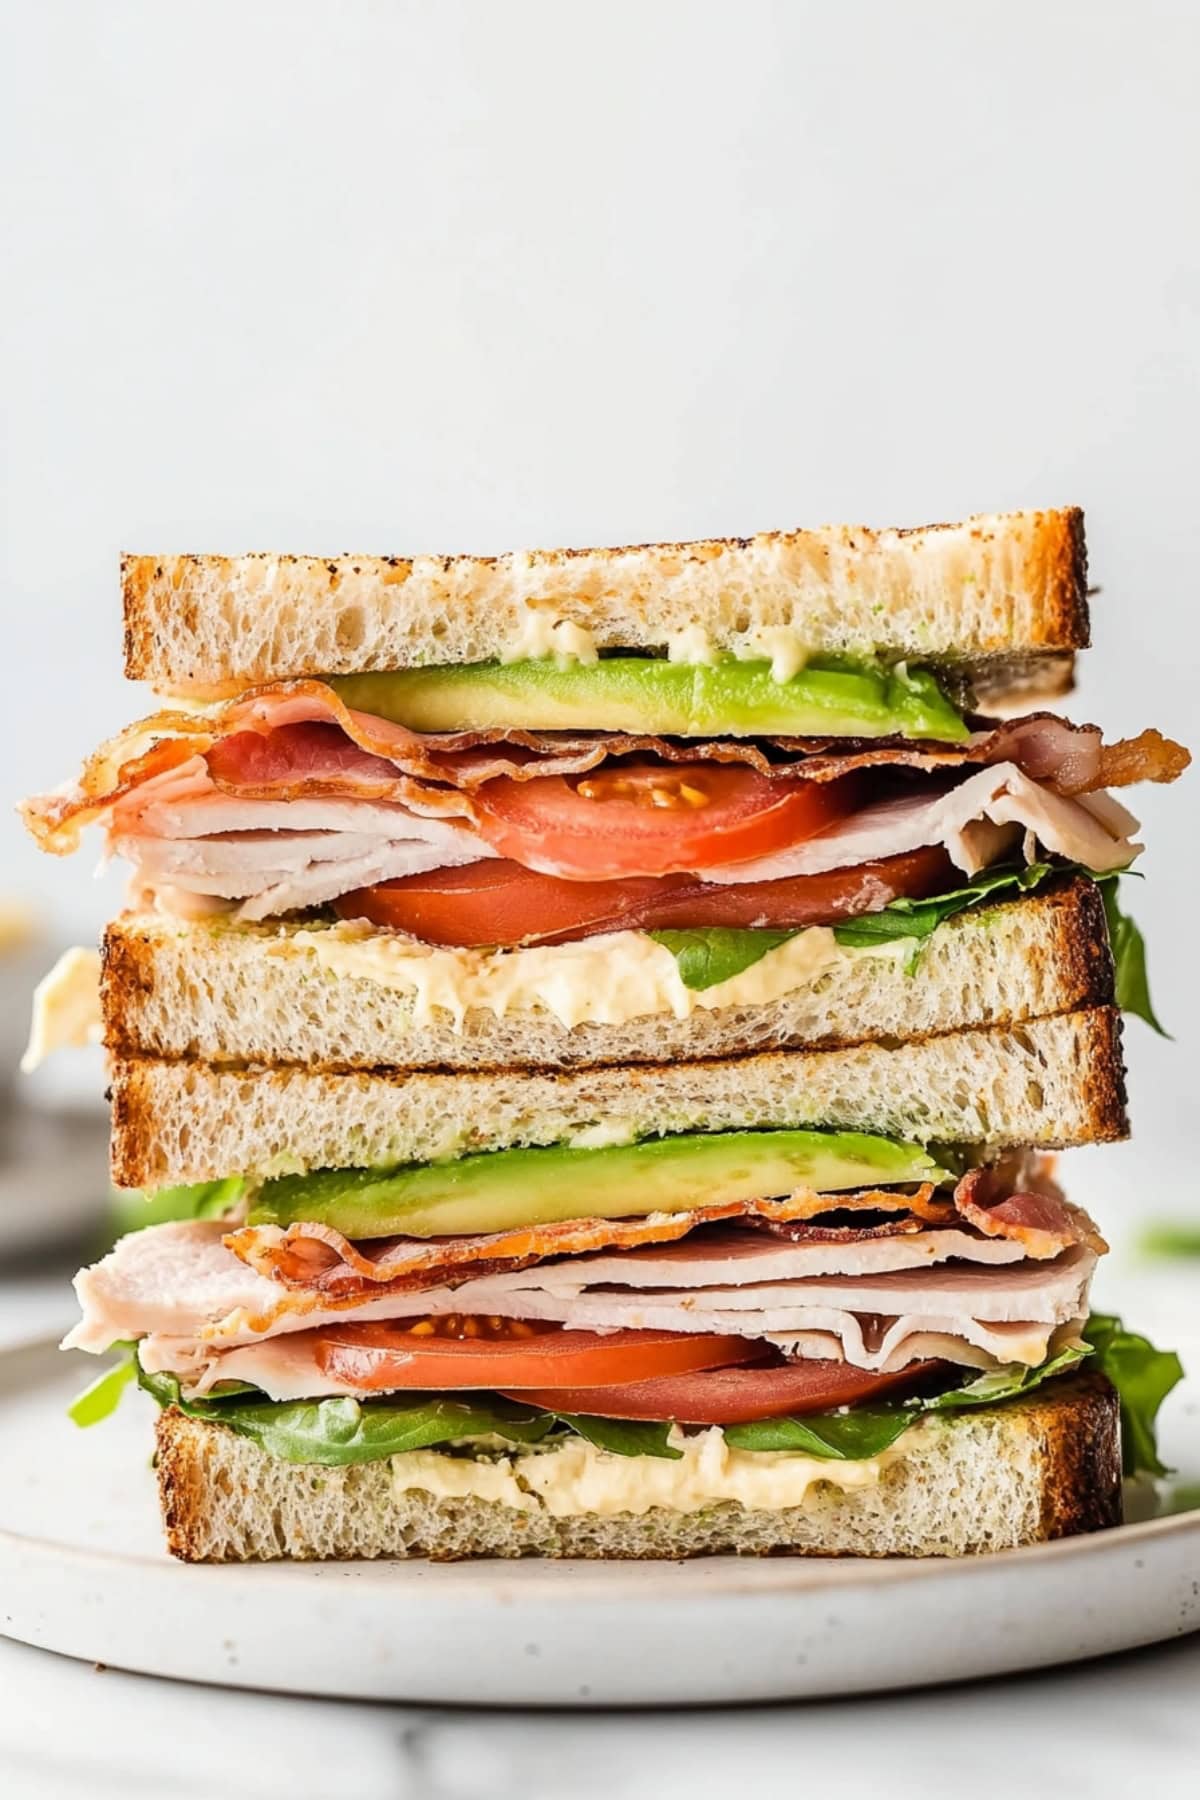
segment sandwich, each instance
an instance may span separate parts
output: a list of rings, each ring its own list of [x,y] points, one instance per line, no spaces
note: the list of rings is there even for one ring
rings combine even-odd
[[[1137,820],[1113,791],[1179,776],[1189,754],[1153,729],[1117,743],[1040,707],[1066,690],[1089,629],[1082,516],[1075,510],[987,517],[915,531],[828,529],[694,544],[482,558],[128,557],[123,564],[126,674],[154,686],[158,709],[101,747],[74,783],[25,803],[25,821],[47,851],[70,852],[90,825],[131,869],[128,902],[94,959],[76,955],[42,984],[35,1050],[99,1031],[111,1064],[113,1180],[175,1216],[127,1236],[76,1281],[82,1313],[68,1346],[123,1355],[78,1405],[90,1422],[133,1380],[158,1402],[157,1465],[168,1547],[186,1560],[414,1555],[967,1554],[1103,1527],[1120,1518],[1122,1468],[1157,1470],[1152,1417],[1179,1364],[1089,1305],[1103,1236],[1058,1182],[1057,1152],[1126,1135],[1121,1011],[1152,1018],[1142,942],[1117,893],[1140,849]]]

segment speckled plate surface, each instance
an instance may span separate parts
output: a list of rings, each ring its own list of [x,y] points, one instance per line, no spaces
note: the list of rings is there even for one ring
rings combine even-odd
[[[151,1470],[148,1405],[132,1395],[116,1418],[91,1432],[77,1431],[63,1412],[87,1367],[43,1343],[0,1354],[0,1630],[20,1640],[89,1661],[181,1679],[329,1696],[496,1705],[617,1706],[792,1699],[923,1685],[1080,1660],[1200,1630],[1200,1510],[1155,1517],[1100,1535],[988,1558],[907,1562],[717,1558],[685,1564],[387,1563],[186,1567],[163,1552]],[[1178,1389],[1164,1412],[1165,1448],[1180,1471],[1177,1502],[1200,1474],[1200,1383]]]

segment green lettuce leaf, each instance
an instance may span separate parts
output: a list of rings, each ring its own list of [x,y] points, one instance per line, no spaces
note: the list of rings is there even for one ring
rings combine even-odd
[[[846,948],[871,948],[902,941],[912,945],[904,967],[910,975],[917,967],[927,939],[946,919],[985,901],[992,904],[1033,891],[1055,875],[1092,873],[1077,865],[1057,865],[1041,862],[1018,868],[1010,866],[985,870],[960,889],[925,899],[899,899],[880,910],[834,925],[835,940]],[[684,986],[700,992],[733,978],[795,935],[795,931],[711,927],[648,933],[675,956]],[[1145,941],[1135,922],[1119,908],[1117,876],[1094,876],[1103,897],[1115,970],[1115,994],[1118,1007],[1145,1020],[1160,1035],[1169,1036],[1155,1015],[1148,988]]]
[[[1159,1036],[1170,1037],[1157,1018],[1150,998],[1144,938],[1134,920],[1120,909],[1118,894],[1119,884],[1116,877],[1100,881],[1115,969],[1115,999],[1120,1011],[1141,1017]]]
[[[87,1428],[110,1417],[118,1408],[126,1388],[135,1378],[137,1371],[135,1347],[132,1343],[115,1343],[109,1348],[122,1350],[124,1354],[120,1360],[105,1370],[80,1393],[68,1408],[68,1416],[78,1427]]]
[[[968,884],[947,894],[923,899],[897,899],[878,912],[863,915],[834,926],[835,940],[846,947],[867,948],[897,940],[914,940],[914,948],[907,965],[910,974],[916,966],[925,939],[947,919],[987,898],[991,903],[1033,890],[1052,876],[1068,871],[1043,862],[1020,867],[1002,867],[983,871]]]
[[[681,979],[689,990],[702,991],[731,979],[758,961],[769,952],[796,935],[795,931],[710,927],[685,930],[661,930],[647,933],[653,940],[667,948],[676,959]]]
[[[872,1409],[855,1407],[846,1411],[801,1417],[781,1417],[725,1427],[725,1442],[739,1450],[795,1452],[833,1460],[860,1460],[876,1456],[893,1444],[921,1415],[919,1406]]]
[[[1009,1365],[987,1372],[961,1387],[936,1396],[925,1403],[928,1410],[953,1410],[982,1405],[993,1405],[1022,1395],[1038,1387],[1047,1380],[1066,1373],[1087,1359],[1088,1345],[1081,1343],[1064,1347],[1045,1363],[1033,1368],[1022,1365]]]
[[[984,871],[965,886],[944,895],[921,900],[898,899],[878,912],[861,915],[833,927],[837,943],[854,948],[869,948],[903,939],[914,945],[906,967],[911,972],[916,966],[924,940],[946,919],[985,899],[995,902],[1034,889],[1054,875],[1075,872],[1072,868],[1039,863],[1019,868],[1009,866]],[[711,927],[688,930],[662,930],[647,934],[674,954],[683,983],[698,992],[727,981],[797,934],[797,931]]]
[[[623,1421],[582,1415],[554,1414],[556,1421],[599,1448],[624,1456],[648,1455],[668,1459],[680,1459],[683,1453],[667,1442],[671,1426],[669,1422]]]
[[[185,1399],[175,1376],[145,1373],[137,1366],[138,1383],[163,1406],[175,1405],[189,1416],[225,1425],[285,1461],[341,1466],[490,1435],[515,1443],[538,1443],[553,1432],[570,1431],[617,1455],[677,1458],[681,1453],[668,1444],[669,1423],[618,1421],[556,1413],[473,1392],[456,1398],[428,1393],[361,1402],[349,1397],[299,1402],[274,1402],[252,1397],[256,1391],[237,1384],[204,1399]]]
[[[1065,1348],[1037,1369],[1012,1364],[976,1378],[955,1389],[934,1396],[876,1408],[859,1407],[828,1414],[773,1419],[725,1428],[725,1439],[732,1447],[749,1450],[789,1450],[841,1460],[858,1460],[880,1454],[926,1413],[996,1404],[1028,1392],[1082,1362],[1088,1353],[1086,1345]]]
[[[1176,1352],[1157,1350],[1145,1336],[1126,1330],[1120,1317],[1093,1313],[1084,1332],[1092,1351],[1092,1363],[1110,1380],[1117,1391],[1121,1406],[1123,1462],[1126,1474],[1164,1475],[1168,1471],[1157,1454],[1156,1421],[1162,1402],[1182,1378],[1184,1369]]]
[[[345,1466],[491,1434],[511,1442],[534,1443],[544,1438],[555,1422],[550,1414],[488,1396],[469,1395],[459,1399],[415,1393],[400,1399],[358,1401],[348,1396],[290,1403],[243,1397],[242,1391],[197,1399],[184,1398],[176,1377],[160,1374],[148,1375],[138,1367],[138,1383],[163,1406],[175,1405],[189,1417],[222,1424],[257,1443],[263,1450],[285,1461],[326,1466]]]
[[[215,1418],[271,1454],[289,1462],[343,1466],[452,1443],[473,1437],[495,1435],[511,1442],[533,1443],[545,1436],[552,1422],[549,1416],[520,1411],[502,1412],[498,1402],[421,1397],[414,1403],[368,1402],[342,1397],[306,1402],[219,1402]]]

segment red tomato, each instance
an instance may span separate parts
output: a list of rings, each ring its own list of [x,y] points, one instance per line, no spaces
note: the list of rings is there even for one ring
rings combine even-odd
[[[362,1391],[406,1389],[517,1389],[581,1383],[594,1393],[648,1375],[669,1376],[746,1361],[762,1353],[757,1347],[738,1337],[631,1330],[602,1334],[529,1321],[450,1315],[419,1320],[330,1326],[319,1329],[314,1353],[320,1370]]]
[[[582,776],[545,776],[523,781],[503,777],[483,784],[474,796],[480,835],[505,857],[557,876],[582,880],[661,875],[747,861],[794,845],[821,832],[846,814],[858,785],[852,776],[829,782],[769,777],[747,767],[709,764],[671,765],[645,763],[615,766]]]
[[[630,1420],[672,1421],[692,1425],[729,1425],[788,1415],[823,1412],[898,1388],[910,1391],[940,1365],[930,1362],[915,1364],[898,1373],[882,1375],[833,1361],[802,1360],[786,1364],[758,1362],[749,1367],[713,1367],[706,1371],[637,1380],[622,1388],[591,1386],[571,1389],[547,1387],[514,1395],[529,1404],[560,1412]]]
[[[590,882],[569,881],[531,871],[512,861],[487,861],[383,883],[342,896],[333,904],[343,918],[365,918],[379,926],[400,930],[433,944],[468,947],[556,943],[623,929],[697,928],[707,926],[790,929],[829,923],[881,908],[898,897],[918,898],[956,886],[955,871],[943,849],[930,848],[836,871],[767,882],[721,885],[679,875]]]

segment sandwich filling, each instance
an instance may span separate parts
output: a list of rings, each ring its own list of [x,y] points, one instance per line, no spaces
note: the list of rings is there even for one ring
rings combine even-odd
[[[96,754],[77,786],[26,804],[27,821],[47,849],[70,850],[89,821],[104,826],[110,850],[132,862],[137,901],[190,917],[222,915],[246,922],[326,908],[434,943],[463,946],[553,943],[611,931],[618,921],[646,930],[677,928],[793,929],[850,918],[902,899],[928,897],[1002,861],[1045,853],[1102,873],[1126,867],[1137,854],[1136,819],[1105,790],[1141,779],[1174,780],[1188,754],[1156,733],[1106,746],[1097,730],[1035,715],[1008,725],[901,738],[891,717],[881,738],[800,735],[691,741],[644,733],[492,727],[421,734],[386,716],[350,708],[332,683],[279,683],[207,712],[163,713],[141,722]],[[385,687],[400,677],[358,678]]]
[[[855,1429],[868,1433],[853,1454],[878,1455],[929,1413],[1021,1393],[1085,1359],[1089,1284],[1104,1243],[1088,1216],[1061,1196],[1046,1159],[1017,1153],[983,1165],[896,1139],[836,1131],[702,1132],[601,1149],[561,1145],[396,1168],[325,1171],[259,1183],[228,1181],[189,1196],[196,1217],[135,1232],[75,1282],[84,1315],[66,1343],[93,1352],[134,1341],[139,1379],[160,1397],[227,1423],[250,1410],[268,1446],[292,1409],[354,1403],[353,1417],[425,1418],[432,1406],[488,1422],[451,1438],[453,1445],[567,1431],[605,1449],[606,1432],[641,1453],[700,1456],[689,1433],[724,1432],[728,1448],[844,1457]],[[370,1441],[394,1446],[404,1438],[382,1431]]]

